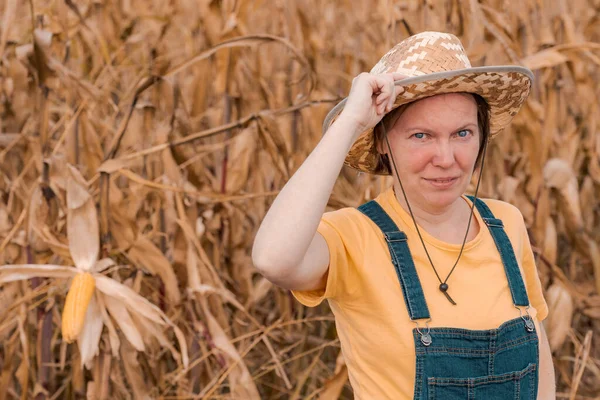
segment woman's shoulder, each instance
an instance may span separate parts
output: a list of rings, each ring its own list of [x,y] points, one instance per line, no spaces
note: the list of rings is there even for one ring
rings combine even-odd
[[[483,198],[481,199],[486,204],[494,216],[496,218],[502,220],[504,227],[509,231],[513,231],[517,232],[526,229],[524,218],[519,208],[512,204],[501,200]]]
[[[521,211],[517,207],[510,203],[501,200],[485,198],[480,198],[489,208],[492,212],[496,218],[501,219],[506,218],[517,218],[522,219],[523,217]]]
[[[348,238],[360,238],[360,240],[367,240],[378,232],[377,226],[358,208],[352,207],[345,207],[339,209],[326,212],[322,215],[321,224],[327,225],[337,231],[338,235]]]
[[[344,207],[334,210],[327,211],[322,215],[322,220],[328,223],[333,225],[343,227],[359,227],[363,225],[365,221],[364,216],[357,208],[351,207]]]

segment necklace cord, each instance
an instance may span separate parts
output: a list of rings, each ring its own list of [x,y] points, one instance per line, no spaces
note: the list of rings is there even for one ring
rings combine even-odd
[[[388,139],[387,130],[384,122],[381,125],[384,131],[384,138],[385,138],[389,153],[389,158],[391,160],[394,171],[400,185],[401,190],[412,220],[424,250],[429,261],[440,284],[440,289],[452,304],[456,305],[456,304],[447,292],[447,282],[451,275],[454,271],[462,255],[466,242],[471,224],[475,204],[477,200],[477,196],[483,174],[484,163],[487,150],[488,139],[486,139],[483,145],[483,151],[480,171],[475,190],[474,198],[471,205],[467,228],[463,240],[459,254],[456,261],[445,280],[442,280],[434,265],[434,264],[428,251],[409,202],[401,180],[399,176],[394,157],[392,153],[391,146]],[[442,285],[446,285],[446,290],[441,289]]]

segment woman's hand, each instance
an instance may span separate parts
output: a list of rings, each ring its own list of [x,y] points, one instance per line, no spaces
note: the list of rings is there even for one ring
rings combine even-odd
[[[391,111],[396,97],[396,92],[395,81],[403,79],[407,76],[397,73],[393,73],[376,75],[369,73],[361,73],[353,79],[351,90],[343,110],[338,119],[344,119],[348,121],[356,128],[355,137],[366,130],[374,127],[383,117],[387,112]]]

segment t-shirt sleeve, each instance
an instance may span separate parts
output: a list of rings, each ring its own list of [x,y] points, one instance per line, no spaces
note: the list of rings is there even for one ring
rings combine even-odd
[[[314,307],[320,304],[324,299],[332,299],[341,300],[349,294],[356,281],[356,269],[362,258],[363,244],[360,239],[360,234],[358,210],[350,208],[345,208],[336,211],[325,213],[322,218],[317,231],[326,241],[329,252],[329,265],[325,288],[321,290],[309,291],[292,291],[293,296],[302,304],[309,307]]]
[[[535,308],[537,312],[537,320],[542,321],[548,316],[548,307],[544,297],[542,287],[534,257],[532,248],[524,221],[522,223],[522,264],[525,283],[531,306]]]

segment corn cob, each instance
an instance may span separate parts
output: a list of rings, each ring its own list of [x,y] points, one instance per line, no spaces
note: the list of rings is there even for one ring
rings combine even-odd
[[[62,331],[63,339],[68,343],[73,342],[78,336],[82,330],[88,305],[94,293],[95,287],[95,279],[89,272],[83,272],[75,275],[68,292],[66,299],[62,317]]]

